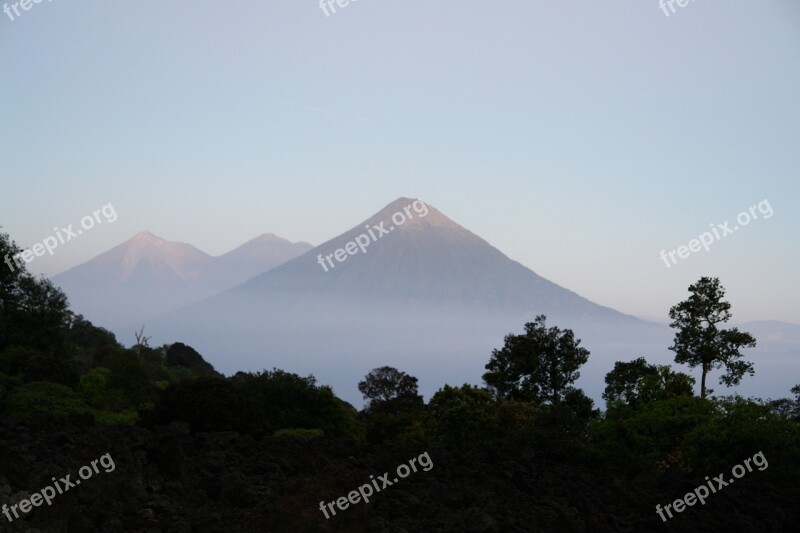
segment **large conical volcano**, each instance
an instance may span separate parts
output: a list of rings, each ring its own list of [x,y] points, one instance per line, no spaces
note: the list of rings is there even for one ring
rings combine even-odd
[[[399,198],[351,229],[297,257],[226,292],[152,321],[147,328],[160,343],[178,340],[194,345],[222,372],[277,367],[292,371],[315,374],[324,381],[355,389],[355,382],[373,367],[388,364],[404,368],[423,368],[434,380],[446,366],[450,383],[478,380],[492,349],[501,346],[504,334],[521,329],[538,314],[547,314],[549,324],[572,328],[578,335],[608,332],[621,335],[623,330],[649,329],[647,323],[594,303],[549,281],[515,261],[429,205],[412,198]],[[353,391],[341,390],[346,397]]]
[[[299,297],[331,298],[365,303],[470,306],[506,312],[543,312],[547,314],[601,319],[624,318],[619,313],[595,304],[543,278],[519,263],[510,259],[483,239],[448,218],[434,207],[412,198],[399,198],[371,217],[351,229],[271,271],[254,278],[235,290],[259,295],[274,293],[289,294]]]

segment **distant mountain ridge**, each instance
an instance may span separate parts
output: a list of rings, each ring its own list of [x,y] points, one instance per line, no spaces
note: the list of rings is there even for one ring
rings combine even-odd
[[[202,299],[234,286],[301,254],[312,247],[304,242],[292,243],[273,234],[263,234],[222,255],[214,257],[189,244],[168,241],[145,230],[121,244],[84,263],[53,277],[53,282],[66,292],[74,309],[99,325],[112,328],[128,325]]]

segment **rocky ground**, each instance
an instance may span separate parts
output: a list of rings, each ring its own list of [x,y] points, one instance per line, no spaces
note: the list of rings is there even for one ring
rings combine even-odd
[[[81,418],[41,421],[31,424],[0,424],[0,504],[12,505],[69,473],[74,481],[79,468],[109,452],[116,466],[112,473],[103,470],[53,500],[52,506],[39,506],[11,523],[0,514],[0,531],[85,532],[97,531],[168,532],[422,532],[649,531],[798,531],[800,489],[774,488],[755,473],[709,497],[705,506],[693,506],[663,525],[655,510],[656,503],[666,504],[694,489],[700,482],[673,478],[641,478],[629,480],[586,466],[579,467],[533,459],[513,459],[489,452],[461,456],[437,449],[423,450],[362,446],[343,440],[322,439],[306,443],[269,437],[260,438],[228,432],[192,434],[180,423],[151,430],[136,427],[100,428]],[[420,470],[374,496],[369,503],[357,503],[327,520],[319,508],[319,501],[333,501],[386,472],[427,451],[434,465],[428,473]]]

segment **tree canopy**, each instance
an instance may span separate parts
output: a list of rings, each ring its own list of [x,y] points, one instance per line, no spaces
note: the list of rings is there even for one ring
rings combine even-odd
[[[652,365],[641,357],[630,362],[616,362],[612,371],[607,374],[605,378],[606,386],[602,396],[609,406],[620,403],[635,407],[643,403],[655,400],[672,398],[679,396],[692,396],[695,379],[686,374],[672,371],[668,365]]]
[[[398,398],[414,396],[418,396],[417,378],[409,375],[395,368],[388,366],[373,369],[370,373],[365,376],[365,379],[358,384],[358,388],[364,397],[372,403],[387,402]]]
[[[534,322],[525,324],[525,334],[521,335],[508,334],[505,338],[505,344],[502,349],[493,351],[490,361],[485,367],[487,371],[482,377],[498,399],[529,401],[540,403],[558,404],[563,402],[571,390],[571,386],[580,376],[578,369],[587,362],[590,352],[580,346],[580,339],[576,340],[572,330],[546,326],[546,315],[538,315]]]
[[[756,339],[748,333],[739,331],[736,327],[729,329],[720,329],[718,325],[727,322],[732,316],[730,310],[731,304],[724,300],[725,291],[718,278],[702,277],[699,281],[691,285],[688,290],[692,293],[688,299],[672,307],[668,314],[673,321],[670,326],[677,329],[673,344],[669,349],[675,352],[675,362],[682,364],[686,364],[692,368],[701,366],[701,398],[705,398],[707,394],[706,380],[709,370],[724,368],[725,372],[720,378],[720,383],[730,387],[739,383],[744,375],[754,373],[753,364],[742,359],[741,348],[756,346]]]

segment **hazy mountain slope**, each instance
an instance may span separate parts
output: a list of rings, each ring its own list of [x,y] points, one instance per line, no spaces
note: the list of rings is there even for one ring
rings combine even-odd
[[[304,242],[298,242],[294,243],[270,233],[258,236],[227,253],[214,258],[212,263],[207,270],[207,278],[210,284],[216,289],[222,290],[232,287],[301,255],[312,248],[311,244]]]
[[[304,243],[292,243],[271,234],[262,235],[219,257],[213,257],[188,244],[167,241],[148,232],[141,232],[129,240],[88,261],[54,277],[53,281],[66,292],[74,309],[99,325],[112,328],[129,325],[133,326],[147,318],[207,297],[244,281],[306,251],[311,245]]]

